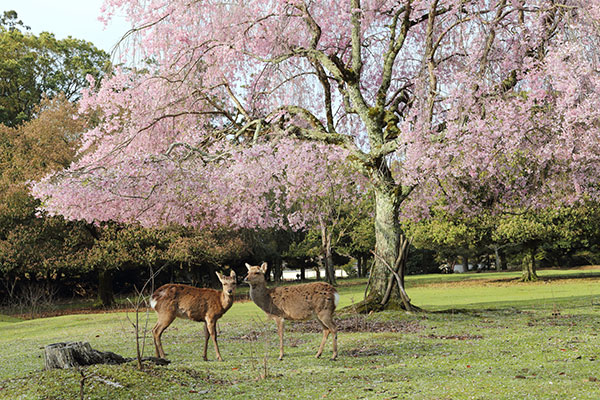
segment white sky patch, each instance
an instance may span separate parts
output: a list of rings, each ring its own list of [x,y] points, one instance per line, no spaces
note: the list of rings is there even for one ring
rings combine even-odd
[[[25,25],[31,27],[31,32],[36,35],[43,31],[54,33],[58,39],[63,39],[69,36],[91,42],[97,47],[109,53],[114,46],[130,27],[123,15],[116,15],[106,27],[98,19],[103,0],[4,0],[0,0],[0,13],[10,10],[14,10],[18,13],[19,19],[23,21]]]

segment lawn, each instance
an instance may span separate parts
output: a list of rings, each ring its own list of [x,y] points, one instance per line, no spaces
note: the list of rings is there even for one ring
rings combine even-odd
[[[219,322],[219,343],[225,362],[214,361],[214,350],[209,346],[209,362],[202,361],[202,325],[177,319],[163,335],[163,345],[172,364],[165,367],[149,365],[140,373],[133,362],[118,366],[92,366],[81,371],[87,376],[84,389],[86,399],[315,399],[596,399],[600,398],[600,270],[584,271],[540,271],[543,281],[535,283],[516,283],[517,273],[495,273],[417,276],[407,278],[408,293],[415,303],[428,311],[421,313],[384,312],[367,316],[343,315],[338,316],[340,356],[336,362],[328,360],[332,350],[329,341],[322,359],[314,358],[321,336],[312,323],[286,323],[286,359],[277,361],[277,338],[274,324],[264,319],[262,311],[251,302],[237,302]],[[135,353],[133,330],[124,312],[65,316],[24,321],[0,316],[0,399],[79,399],[81,375],[76,370],[43,371],[43,345],[66,340],[88,341],[94,348],[133,357]],[[359,280],[340,285],[341,308],[361,300],[364,286]],[[152,342],[147,341],[146,353],[151,356]],[[155,316],[151,313],[149,324],[154,324]]]

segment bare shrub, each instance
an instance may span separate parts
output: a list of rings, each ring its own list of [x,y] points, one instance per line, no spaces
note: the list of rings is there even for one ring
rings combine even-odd
[[[16,295],[9,300],[8,306],[18,314],[28,314],[31,319],[41,315],[42,312],[55,309],[56,307],[55,303],[58,292],[58,288],[53,283],[44,281],[44,282],[31,281],[22,284]]]

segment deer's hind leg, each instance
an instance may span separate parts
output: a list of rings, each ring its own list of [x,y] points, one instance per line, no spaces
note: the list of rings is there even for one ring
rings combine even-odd
[[[319,320],[320,324],[321,323],[323,330],[323,335],[322,340],[319,347],[318,351],[315,357],[318,358],[320,357],[323,351],[324,347],[325,344],[330,333],[330,330]]]
[[[175,313],[169,313],[158,313],[158,320],[155,326],[153,327],[152,332],[154,340],[156,356],[160,358],[165,358],[165,353],[163,349],[161,340],[161,336],[165,329],[174,321],[175,317]]]
[[[317,358],[321,356],[325,344],[330,333],[332,334],[333,345],[333,349],[332,360],[335,360],[337,357],[337,328],[334,321],[333,322],[332,313],[328,310],[324,310],[317,314],[317,318],[323,327],[323,337],[318,351],[316,355]]]

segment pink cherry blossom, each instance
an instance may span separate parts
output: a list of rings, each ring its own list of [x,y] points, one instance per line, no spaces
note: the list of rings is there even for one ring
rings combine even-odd
[[[76,219],[134,221],[150,226],[170,223],[256,227],[279,226],[300,229],[323,212],[321,200],[331,189],[350,202],[372,183],[380,192],[397,193],[407,215],[425,215],[428,205],[443,198],[449,208],[464,209],[536,207],[597,197],[600,160],[599,0],[473,0],[393,0],[269,0],[224,1],[144,0],[105,0],[102,19],[108,20],[116,13],[125,13],[136,28],[122,43],[121,60],[137,67],[119,70],[83,93],[80,112],[100,115],[100,124],[83,134],[80,156],[70,168],[38,182],[32,189],[48,211]]]

